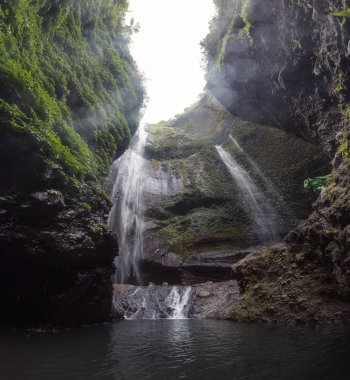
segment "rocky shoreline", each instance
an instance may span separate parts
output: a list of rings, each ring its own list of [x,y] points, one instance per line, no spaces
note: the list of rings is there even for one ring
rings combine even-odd
[[[235,321],[296,326],[306,325],[311,326],[342,325],[350,322],[350,304],[336,295],[336,283],[329,272],[297,251],[289,252],[286,244],[279,244],[270,248],[266,248],[250,254],[232,266],[231,280],[215,282],[209,281],[189,285],[192,291],[188,307],[187,318],[195,318],[222,319]],[[132,315],[138,311],[132,303],[133,295],[140,288],[146,301],[152,293],[157,300],[157,305],[163,303],[173,286],[166,283],[162,285],[149,284],[149,286],[139,287],[132,285],[114,285],[112,319],[123,319],[126,314]],[[151,310],[145,314],[134,318],[151,318],[152,314],[159,306],[145,302]],[[156,318],[169,318],[166,314],[156,314]],[[177,285],[185,289],[186,285]]]

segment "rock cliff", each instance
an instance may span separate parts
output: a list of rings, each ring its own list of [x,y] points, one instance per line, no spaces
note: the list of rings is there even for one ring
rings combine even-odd
[[[149,142],[146,148],[147,167],[145,252],[142,264],[149,280],[190,283],[202,280],[237,278],[241,295],[235,294],[234,303],[216,311],[215,316],[240,320],[292,323],[347,320],[350,315],[350,122],[350,25],[348,0],[215,0],[218,11],[203,45],[207,60],[207,92],[200,102],[173,120],[148,126]],[[0,322],[73,324],[101,321],[108,317],[112,295],[111,278],[116,245],[105,227],[109,206],[103,185],[110,163],[124,151],[137,126],[144,95],[139,75],[127,47],[133,28],[123,23],[128,1],[28,0],[0,1],[0,223],[0,301],[3,306]],[[282,244],[262,249],[237,187],[215,148],[221,145],[251,177],[280,217],[278,235],[289,232]],[[303,179],[327,174],[327,184],[318,197],[302,189]]]
[[[253,0],[217,1],[218,13],[211,26],[211,32],[203,42],[208,60],[208,88],[229,110],[243,119],[272,126],[286,131],[321,146],[328,155],[332,166],[332,172],[328,179],[328,185],[314,205],[311,215],[288,235],[285,247],[256,255],[255,259],[245,261],[236,268],[236,274],[240,276],[245,295],[242,303],[243,307],[232,312],[236,318],[261,319],[277,320],[288,314],[294,315],[297,308],[306,319],[313,321],[338,297],[339,303],[349,301],[350,290],[349,247],[350,202],[349,183],[349,37],[350,23],[347,10],[350,5],[348,1],[272,0],[262,2]],[[302,299],[301,305],[294,305],[297,298]],[[318,300],[319,306],[312,305],[312,299]],[[342,316],[343,310],[339,305],[338,316]],[[311,311],[307,317],[301,309]],[[310,293],[305,287],[310,288],[311,283],[314,290]],[[272,303],[275,310],[268,310]],[[253,303],[261,306],[254,309]],[[301,277],[306,281],[295,281]]]
[[[148,126],[148,141],[145,154],[148,159],[145,189],[146,223],[143,264],[146,270],[151,272],[151,280],[159,283],[163,281],[193,283],[205,279],[209,280],[230,278],[232,264],[260,246],[269,243],[259,237],[257,229],[244,203],[244,196],[221,160],[215,146],[222,145],[247,172],[264,194],[278,214],[277,233],[280,239],[299,221],[308,216],[314,196],[303,188],[303,181],[309,177],[327,174],[330,169],[327,158],[321,149],[276,129],[245,122],[229,112],[208,93],[198,103],[172,121]]]
[[[46,322],[58,324],[93,322],[108,319],[112,291],[111,276],[114,270],[113,259],[117,253],[116,244],[105,227],[109,206],[103,183],[113,159],[123,153],[138,125],[139,113],[143,100],[143,92],[140,77],[127,47],[133,27],[124,24],[127,1],[97,0],[86,2],[74,0],[43,1],[16,0],[11,2],[0,1],[0,174],[0,302],[2,306],[0,321],[13,323],[22,322],[27,324]]]

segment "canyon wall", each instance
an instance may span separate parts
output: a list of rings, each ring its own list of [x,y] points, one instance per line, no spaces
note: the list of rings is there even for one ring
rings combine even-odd
[[[44,321],[55,323],[82,323],[103,320],[108,317],[112,291],[111,276],[114,270],[113,260],[117,252],[115,241],[106,230],[106,221],[110,206],[104,187],[104,181],[112,161],[123,153],[137,127],[144,94],[139,73],[127,47],[133,28],[124,23],[128,1],[97,0],[83,1],[74,0],[40,1],[19,0],[11,1],[2,0],[0,4],[0,182],[0,301],[3,306],[0,320],[10,322],[38,323]]]
[[[208,61],[208,88],[226,108],[243,119],[285,130],[322,147],[327,154],[332,165],[332,171],[326,187],[313,207],[313,211],[309,218],[288,234],[285,247],[260,254],[236,268],[236,275],[241,278],[241,287],[246,290],[246,304],[232,313],[238,318],[243,315],[247,318],[258,319],[265,315],[272,319],[278,319],[309,307],[310,314],[307,318],[311,320],[323,309],[307,302],[312,296],[321,304],[334,301],[337,297],[342,301],[348,302],[350,295],[350,259],[349,230],[350,223],[349,160],[349,68],[349,34],[350,26],[348,1],[274,0],[263,1],[253,0],[217,0],[218,13],[211,25],[211,32],[203,42]],[[313,291],[302,291],[302,281],[298,283],[297,277],[308,278],[309,284],[313,284]],[[275,303],[276,309],[268,311],[269,304]]]
[[[265,199],[272,207],[276,213],[276,238],[282,239],[287,232],[311,213],[311,204],[316,198],[311,191],[304,189],[303,184],[306,178],[327,174],[330,170],[327,156],[317,147],[280,130],[243,121],[225,109],[209,92],[197,103],[184,113],[169,121],[147,126],[148,138],[145,153],[147,159],[144,189],[146,224],[144,240],[144,266],[153,273],[153,282],[172,281],[186,283],[198,282],[206,278],[212,280],[230,278],[231,265],[258,247],[275,242],[271,236],[260,237],[260,230],[254,220],[254,213],[246,203],[245,196],[222,161],[215,147],[220,145],[230,154],[240,168],[240,174],[247,174]]]

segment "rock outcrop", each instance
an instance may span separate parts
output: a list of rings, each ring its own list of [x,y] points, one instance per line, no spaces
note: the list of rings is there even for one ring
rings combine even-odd
[[[233,275],[239,282],[241,293],[239,302],[234,303],[225,309],[226,317],[230,319],[242,321],[285,324],[294,325],[323,325],[348,323],[350,319],[350,304],[344,299],[339,298],[336,293],[334,278],[331,271],[326,270],[321,260],[310,259],[308,255],[299,250],[294,251],[287,244],[281,244],[260,251],[248,256],[240,262],[233,266]]]
[[[114,285],[112,316],[115,319],[157,319],[188,318],[200,319],[204,318],[211,319],[224,319],[230,317],[230,307],[238,301],[240,293],[237,281],[233,280],[224,282],[216,283],[208,281],[203,283],[197,284],[193,287],[175,286],[156,286],[153,284],[147,287],[139,287],[131,285]]]
[[[97,0],[86,2],[75,0],[34,0],[30,1],[0,1],[0,8],[0,283],[1,322],[13,324],[22,323],[27,325],[44,323],[65,324],[77,324],[101,321],[109,318],[112,284],[111,277],[114,270],[113,260],[117,253],[116,243],[106,229],[106,221],[110,206],[103,185],[112,160],[122,154],[138,124],[143,95],[141,80],[128,48],[132,26],[126,26],[123,20],[128,6],[127,1]]]
[[[250,266],[248,272],[258,271],[261,265],[266,269],[264,262],[268,256],[271,267],[259,276],[260,286],[251,276],[241,277],[241,283],[250,301],[244,312],[238,308],[236,316],[244,314],[249,320],[249,312],[253,319],[261,319],[264,314],[261,309],[257,318],[254,309],[254,304],[264,304],[276,308],[270,313],[293,314],[293,305],[275,302],[277,288],[290,300],[295,292],[304,299],[313,298],[322,304],[318,311],[325,310],[334,303],[350,301],[350,253],[348,239],[350,222],[349,161],[350,58],[349,43],[350,20],[342,10],[350,7],[349,1],[271,0],[262,2],[257,0],[224,0],[218,4],[218,16],[213,20],[211,32],[203,42],[208,58],[208,88],[230,111],[243,119],[282,129],[321,146],[329,156],[333,168],[326,187],[313,207],[311,215],[288,235],[285,249],[272,249],[268,255],[257,256],[254,260],[241,263],[240,272],[245,274],[244,265]],[[269,287],[281,276],[295,285]],[[317,312],[309,305],[311,314],[317,320]],[[296,280],[300,274],[309,280]],[[253,286],[267,287],[262,292]],[[298,271],[298,265],[303,267],[302,271]],[[313,289],[312,293],[304,288]]]
[[[259,240],[256,228],[244,204],[241,193],[215,149],[215,145],[222,145],[247,171],[275,208],[279,216],[278,233],[280,238],[310,212],[313,195],[303,189],[303,181],[308,177],[328,173],[330,169],[326,157],[321,150],[279,130],[245,122],[230,113],[208,93],[200,102],[172,121],[148,126],[148,141],[145,153],[148,160],[146,164],[145,195],[146,229],[144,239],[144,249],[143,268],[149,275],[148,281],[160,283],[164,281],[190,283],[207,280],[230,279],[230,266],[266,242]]]
[[[106,201],[102,202],[98,195],[89,194],[90,208],[83,204],[65,205],[63,195],[55,190],[32,194],[30,202],[24,203],[20,196],[13,196],[9,199],[2,199],[0,237],[1,266],[0,271],[0,302],[4,306],[0,318],[0,322],[24,325],[46,323],[61,325],[88,323],[103,321],[109,318],[112,292],[111,277],[114,271],[113,263],[114,257],[118,254],[115,240],[108,232],[105,225],[106,215],[109,205]],[[12,201],[12,209],[5,209]]]
[[[339,0],[328,1],[324,0],[289,0],[285,1],[269,0],[262,2],[255,0],[223,0],[218,8],[218,16],[212,23],[212,31],[203,43],[208,56],[208,87],[226,108],[243,119],[280,128],[315,143],[321,144],[332,156],[337,148],[336,134],[343,128],[344,113],[349,99],[349,19],[334,16],[335,11],[343,9],[348,2]]]

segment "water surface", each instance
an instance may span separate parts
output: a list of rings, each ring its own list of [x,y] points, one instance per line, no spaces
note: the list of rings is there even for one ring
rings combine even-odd
[[[72,379],[165,380],[181,379],[202,380],[208,379],[229,380],[249,379],[254,380],[289,380],[341,380],[349,379],[350,369],[350,330],[319,330],[280,328],[239,324],[226,321],[194,320],[160,320],[156,321],[137,320],[117,322],[113,324],[53,332],[4,331],[0,332],[0,367],[2,380],[41,380]]]

